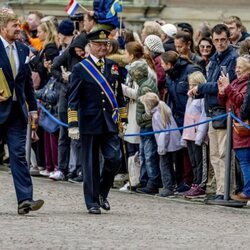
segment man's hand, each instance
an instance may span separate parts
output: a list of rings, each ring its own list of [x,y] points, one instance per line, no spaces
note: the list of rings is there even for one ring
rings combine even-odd
[[[0,90],[0,102],[3,102],[7,100],[9,98],[7,98],[3,96],[4,90]]]
[[[63,73],[62,71],[62,77],[64,81],[64,82],[68,82],[70,74],[72,73],[68,71],[64,71]]]
[[[80,136],[79,129],[78,127],[72,127],[74,128],[69,128],[68,131],[68,135],[71,139],[75,140],[79,140]]]
[[[187,92],[189,93],[187,93],[189,97],[193,97],[197,95],[198,95],[198,86],[194,87]]]
[[[29,114],[29,119],[32,129],[32,130],[36,130],[38,126],[38,112],[36,111],[30,111]]]

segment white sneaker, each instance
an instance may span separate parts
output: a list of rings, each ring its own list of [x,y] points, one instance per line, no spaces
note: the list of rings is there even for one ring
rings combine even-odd
[[[119,189],[119,191],[128,192],[129,182],[127,182],[123,187]]]
[[[50,175],[50,173],[47,169],[45,170],[40,171],[40,175],[47,177],[51,176]]]
[[[64,180],[65,178],[64,174],[59,170],[55,171],[51,173],[50,172],[49,178],[55,180],[59,181],[60,180]]]

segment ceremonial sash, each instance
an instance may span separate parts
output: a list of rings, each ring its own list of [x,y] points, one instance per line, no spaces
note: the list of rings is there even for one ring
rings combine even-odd
[[[105,78],[92,62],[88,59],[84,59],[80,64],[81,64],[83,68],[87,71],[96,82],[105,94],[111,105],[113,110],[112,118],[115,123],[117,122],[119,113],[118,105],[116,99],[115,95],[112,89],[109,85],[106,78]]]

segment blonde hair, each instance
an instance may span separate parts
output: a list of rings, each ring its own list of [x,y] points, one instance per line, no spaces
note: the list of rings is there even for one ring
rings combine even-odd
[[[144,95],[140,97],[140,100],[143,105],[144,105],[146,113],[149,114],[151,113],[152,109],[156,107],[157,106],[159,106],[161,116],[162,124],[164,128],[166,127],[166,123],[171,123],[170,119],[171,115],[171,111],[169,107],[166,104],[166,103],[160,100],[157,94],[150,92],[149,92]]]
[[[0,12],[0,28],[5,28],[9,22],[16,21],[18,21],[19,20],[17,15],[12,12],[11,10],[7,9],[1,9]]]
[[[192,84],[198,85],[204,83],[206,83],[206,80],[203,74],[199,71],[196,71],[194,72],[189,75],[188,76],[188,81],[189,85]]]
[[[42,22],[39,26],[41,29],[42,30],[47,34],[46,38],[43,44],[43,48],[44,47],[48,44],[50,43],[54,43],[58,45],[58,37],[56,28],[54,24],[51,20],[47,20],[49,21]]]
[[[146,35],[146,36],[151,35],[155,35],[161,37],[161,36],[163,32],[161,29],[161,25],[158,23],[154,21],[145,21],[144,26],[143,24],[143,29]]]

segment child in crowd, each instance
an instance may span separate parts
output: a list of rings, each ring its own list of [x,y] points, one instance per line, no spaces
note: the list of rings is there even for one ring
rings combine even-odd
[[[207,138],[208,122],[203,124],[188,128],[183,130],[182,138],[182,142],[183,146],[187,146],[189,155],[191,161],[193,172],[193,183],[190,190],[185,192],[184,195],[191,198],[205,195],[205,184],[207,180],[207,147],[205,142]],[[187,102],[184,119],[184,126],[187,126],[206,121],[207,117],[205,112],[204,99],[194,99],[190,96]],[[202,73],[197,70],[188,76],[189,87],[190,89],[202,83],[206,83],[206,80]]]
[[[159,196],[164,197],[170,196],[174,194],[174,172],[172,163],[171,159],[173,152],[177,151],[182,147],[180,143],[181,141],[181,135],[179,130],[175,130],[173,131],[157,133],[156,132],[155,137],[157,144],[157,150],[160,157],[160,167],[163,189],[159,192]],[[145,110],[148,115],[152,115],[152,123],[153,131],[156,131],[168,129],[176,129],[177,127],[176,123],[172,115],[171,109],[167,106],[165,102],[159,100],[159,98],[157,94],[149,92],[144,95],[140,97],[140,101],[144,104]]]

